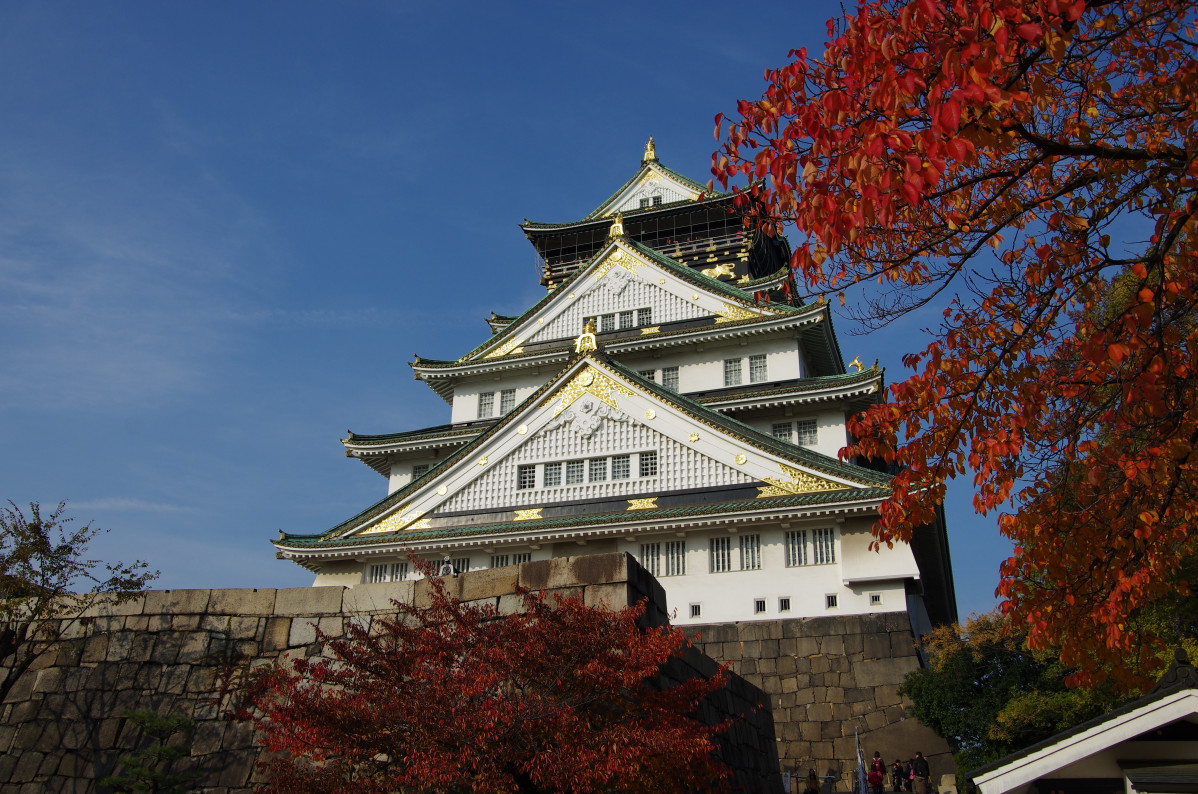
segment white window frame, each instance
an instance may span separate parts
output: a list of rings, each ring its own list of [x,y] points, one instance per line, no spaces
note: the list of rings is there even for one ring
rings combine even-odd
[[[765,598],[756,598],[754,601],[754,607],[753,611],[755,615],[766,614],[767,602]]]
[[[831,610],[839,608],[838,599],[838,594],[830,593],[825,595],[825,609]]]
[[[731,538],[727,536],[718,536],[710,539],[709,554],[709,573],[724,573],[732,570],[731,543]]]
[[[611,468],[611,479],[616,480],[631,479],[631,456],[627,454],[621,455],[613,456]]]
[[[677,393],[679,390],[679,367],[675,366],[663,367],[662,372],[662,378],[661,382],[662,386]]]
[[[725,387],[737,386],[742,385],[743,360],[738,357],[733,359],[727,359],[723,360],[724,374],[723,382]]]
[[[517,490],[527,490],[536,488],[536,466],[529,464],[527,465],[519,465],[517,468],[517,481],[516,486]]]
[[[658,456],[656,451],[648,451],[639,453],[638,458],[638,467],[639,477],[645,478],[657,476],[659,471],[658,462]]]
[[[652,307],[642,308],[637,310],[637,326],[648,326],[652,325]]]
[[[638,371],[639,375],[647,380],[652,382],[656,382],[656,369],[649,369],[647,370],[642,370]]]
[[[647,572],[656,577],[660,575],[661,567],[661,544],[658,542],[640,544],[640,552],[638,560],[641,565]]]
[[[574,460],[566,462],[565,485],[575,485],[585,483],[586,467],[584,460]]]
[[[600,316],[600,327],[599,331],[602,333],[616,331],[616,315],[613,313]]]
[[[512,564],[517,565],[533,561],[531,552],[521,552],[512,554]]]
[[[777,439],[792,442],[793,436],[793,423],[789,422],[776,422],[771,424],[771,436]]]
[[[594,458],[588,459],[587,472],[587,478],[588,482],[605,482],[608,478],[608,460],[605,456],[604,458]]]
[[[796,432],[795,443],[798,445],[808,447],[818,445],[818,422],[814,419],[803,419],[795,422]]]
[[[689,617],[692,619],[701,618],[702,616],[702,603],[689,603]]]
[[[490,556],[490,568],[498,568],[507,567],[510,563],[508,554],[496,554]]]
[[[761,570],[761,543],[759,534],[751,534],[740,536],[740,570]]]
[[[479,392],[478,399],[478,418],[488,418],[494,415],[494,408],[495,392]]]
[[[836,563],[836,528],[817,528],[812,531],[812,564],[817,565],[832,564]]]
[[[543,472],[543,487],[554,487],[562,485],[562,462],[544,463]]]
[[[807,565],[809,559],[807,547],[807,530],[788,530],[785,534],[785,561],[786,567],[799,567]]]
[[[686,544],[685,540],[666,541],[664,550],[665,558],[665,565],[661,576],[673,576],[686,575]]]
[[[418,479],[429,472],[430,464],[413,464],[411,474],[412,480]]]
[[[768,360],[765,354],[749,355],[749,383],[760,383],[768,381]]]
[[[505,389],[500,392],[500,407],[499,412],[501,416],[505,415],[513,410],[516,404],[515,393],[516,395],[516,389]]]
[[[778,610],[780,613],[785,612],[789,612],[791,609],[791,598],[787,596],[788,597],[779,597],[778,602]]]
[[[625,330],[633,328],[635,323],[635,319],[634,310],[625,310],[618,313],[618,328],[621,330]]]

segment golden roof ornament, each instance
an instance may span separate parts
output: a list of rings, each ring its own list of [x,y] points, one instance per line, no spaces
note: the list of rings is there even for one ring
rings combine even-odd
[[[595,328],[594,318],[588,318],[583,331],[576,339],[575,344],[575,352],[580,354],[590,351],[597,350],[596,327]]]
[[[645,147],[644,155],[642,163],[653,162],[658,160],[655,150],[655,143],[652,135],[651,135]]]
[[[623,223],[622,212],[617,212],[615,218],[609,231],[609,237],[614,238],[624,236],[625,233]]]

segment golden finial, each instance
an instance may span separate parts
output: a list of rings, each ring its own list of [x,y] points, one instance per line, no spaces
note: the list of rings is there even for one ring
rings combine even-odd
[[[597,349],[596,328],[594,318],[588,318],[584,327],[583,333],[575,339],[575,353],[582,353]]]
[[[655,152],[655,145],[653,136],[651,135],[645,147],[643,163],[654,161],[658,159]]]
[[[856,367],[857,371],[862,372],[864,368],[859,356],[849,362],[849,366]]]
[[[622,236],[625,234],[622,216],[622,212],[618,212],[609,231],[609,237],[614,238]]]

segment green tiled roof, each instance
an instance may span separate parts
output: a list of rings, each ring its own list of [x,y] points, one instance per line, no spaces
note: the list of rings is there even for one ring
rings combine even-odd
[[[450,438],[481,433],[488,428],[488,424],[485,420],[468,427],[441,426],[387,434],[379,434],[371,435],[350,433],[349,437],[342,442],[362,447],[377,446],[385,446],[410,441],[435,438]]]
[[[798,379],[782,385],[764,384],[755,388],[747,387],[742,389],[716,390],[712,393],[707,393],[692,398],[697,402],[705,405],[709,403],[746,397],[760,397],[809,392],[823,389],[849,386],[860,383],[868,383],[884,373],[876,365],[858,372]]]
[[[599,212],[621,193],[625,190],[647,170],[652,170],[648,163],[644,163],[629,179],[582,220],[592,220],[599,216]],[[659,161],[655,161],[658,168],[668,175],[701,194],[706,193],[706,187],[665,166]]]

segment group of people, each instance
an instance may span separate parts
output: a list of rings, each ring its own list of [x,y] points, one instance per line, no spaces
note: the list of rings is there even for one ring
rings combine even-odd
[[[912,794],[930,794],[930,767],[920,751],[905,763],[897,758],[888,770],[879,753],[875,752],[867,773],[867,780],[871,794],[882,794],[888,778],[893,792],[912,792]]]

